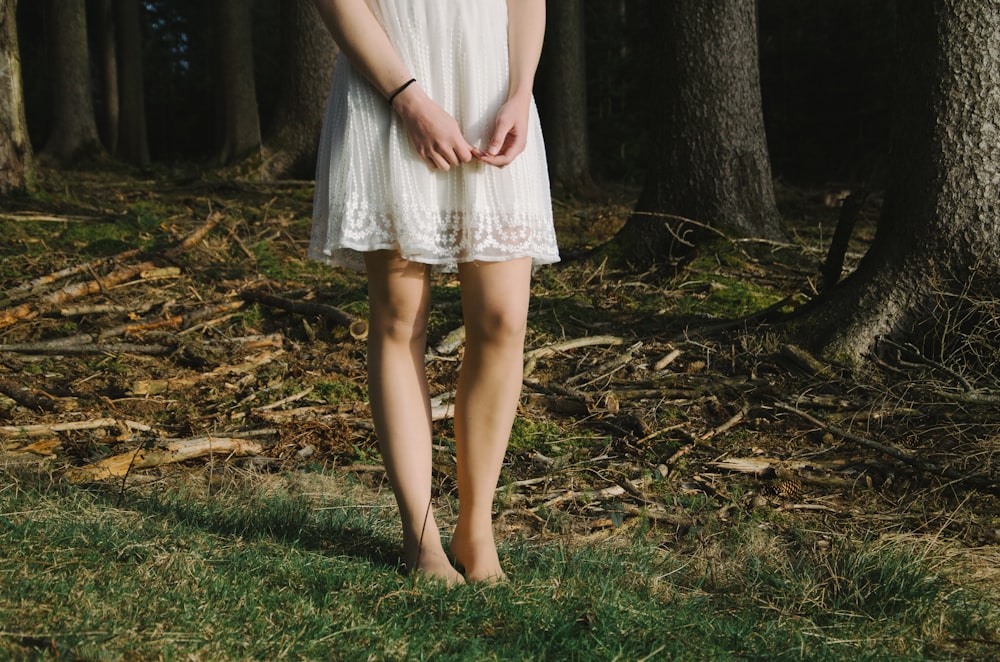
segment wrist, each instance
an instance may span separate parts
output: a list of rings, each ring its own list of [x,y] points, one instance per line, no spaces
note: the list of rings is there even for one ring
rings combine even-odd
[[[410,78],[409,80],[390,92],[387,98],[390,106],[393,105],[397,97],[404,93],[408,88],[417,83],[416,78]]]
[[[530,103],[532,96],[532,88],[528,85],[527,87],[511,88],[508,93],[506,101],[510,104],[510,102],[526,104]]]

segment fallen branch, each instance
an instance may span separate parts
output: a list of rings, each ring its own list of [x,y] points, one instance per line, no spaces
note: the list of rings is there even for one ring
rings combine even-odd
[[[173,389],[191,386],[207,379],[235,374],[245,374],[271,362],[278,353],[265,352],[251,360],[238,365],[222,366],[210,372],[195,375],[159,380],[138,380],[133,383],[129,390],[130,395],[138,396],[157,395],[165,393]]]
[[[89,273],[94,271],[105,264],[124,261],[133,257],[139,253],[140,249],[132,249],[113,256],[100,257],[85,263],[74,265],[34,279],[8,290],[4,299],[0,301],[0,306],[5,307],[16,301],[30,296],[45,286],[66,278],[82,273]]]
[[[591,385],[594,382],[609,376],[625,366],[632,360],[634,353],[642,347],[643,343],[639,341],[627,348],[625,352],[609,361],[599,365],[587,371],[574,375],[566,380],[566,384],[572,386],[584,382],[583,386]]]
[[[526,378],[534,371],[538,359],[569,350],[596,345],[606,345],[613,346],[625,344],[625,338],[613,336],[590,336],[571,340],[542,347],[526,352],[524,356],[525,364],[522,377]]]
[[[145,424],[133,421],[110,418],[101,418],[92,420],[49,424],[19,425],[0,426],[0,435],[16,437],[32,437],[55,436],[61,432],[88,430],[111,427],[120,427],[127,430],[149,432],[154,429]]]
[[[744,405],[742,409],[721,425],[706,432],[698,437],[699,442],[707,441],[717,436],[726,432],[743,420],[749,410],[748,406]]]
[[[133,470],[151,468],[159,466],[217,454],[232,456],[258,455],[263,451],[260,444],[245,439],[233,438],[200,437],[191,439],[168,442],[159,448],[146,449],[142,448],[110,457],[90,465],[68,470],[65,475],[69,481],[75,483],[100,481],[124,476]]]
[[[295,301],[263,292],[252,290],[245,290],[240,293],[240,297],[246,301],[253,303],[257,303],[302,315],[317,315],[332,323],[346,327],[354,339],[364,339],[368,332],[368,325],[366,321],[358,319],[343,310],[330,305],[305,301]]]
[[[0,352],[7,352],[31,355],[68,355],[109,354],[113,355],[129,353],[156,356],[170,354],[176,349],[171,346],[151,344],[115,343],[88,343],[77,340],[73,344],[39,343],[18,344],[10,345],[0,345]]]

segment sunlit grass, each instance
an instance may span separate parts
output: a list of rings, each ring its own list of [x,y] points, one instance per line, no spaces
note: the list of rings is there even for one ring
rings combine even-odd
[[[398,570],[394,511],[385,493],[370,503],[357,502],[357,489],[341,478],[320,474],[230,477],[210,494],[196,480],[121,494],[114,490],[76,488],[32,471],[6,469],[0,496],[0,657],[34,659],[44,652],[95,659],[427,659],[707,659],[872,660],[976,659],[993,649],[967,642],[996,640],[996,614],[975,588],[957,588],[936,563],[932,551],[889,542],[840,540],[820,546],[808,537],[750,521],[706,538],[699,551],[664,548],[653,525],[591,546],[513,539],[503,541],[502,554],[512,580],[506,585],[448,588],[404,578]]]

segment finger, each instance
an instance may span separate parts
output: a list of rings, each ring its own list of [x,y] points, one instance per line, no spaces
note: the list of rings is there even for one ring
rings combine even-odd
[[[432,152],[428,155],[428,159],[429,164],[432,169],[439,169],[443,171],[448,171],[451,166],[447,160],[441,155],[436,152]]]
[[[455,152],[461,164],[466,164],[470,162],[475,158],[477,150],[467,143],[461,143]]]
[[[508,139],[510,132],[513,128],[513,125],[498,119],[497,127],[491,140],[487,148],[487,155],[494,156],[499,155]]]

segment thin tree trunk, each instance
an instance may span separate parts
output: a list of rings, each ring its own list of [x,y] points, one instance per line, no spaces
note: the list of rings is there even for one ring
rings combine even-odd
[[[284,78],[270,136],[266,139],[261,174],[266,179],[294,177],[307,178],[314,176],[317,151],[325,107],[337,52],[336,46],[311,0],[288,0],[282,4]]]
[[[0,195],[27,187],[30,181],[32,162],[32,154],[26,126],[21,76],[21,70],[16,21],[17,0],[0,0]]]
[[[677,0],[650,3],[648,19],[652,24],[651,37],[655,40],[649,78],[653,147],[648,174],[636,211],[618,237],[630,259],[640,266],[668,256],[677,249],[675,237],[697,238],[697,226],[684,226],[679,217],[744,236],[779,238],[782,234],[774,196],[764,128],[759,73],[755,0]]]
[[[586,72],[584,44],[584,17],[583,0],[547,0],[546,42],[542,60],[542,90],[541,107],[550,177],[553,183],[571,191],[575,191],[592,188],[587,117]]]
[[[140,16],[142,9],[139,0],[114,0],[118,62],[120,101],[119,109],[118,156],[137,165],[144,166],[150,163],[143,77]]]
[[[118,153],[119,109],[118,72],[114,14],[111,0],[98,0],[98,25],[100,54],[99,63],[102,86],[102,128],[105,146],[109,153],[114,154]]]
[[[51,54],[49,61],[49,73],[52,95],[52,132],[42,153],[64,163],[88,152],[96,151],[99,145],[93,105],[91,75],[84,0],[46,0],[46,18]]]
[[[218,160],[223,165],[239,159],[259,150],[261,143],[260,126],[255,85],[252,43],[251,4],[241,0],[215,0],[215,21],[218,38],[217,45],[217,56],[220,75],[220,98],[223,140]]]

